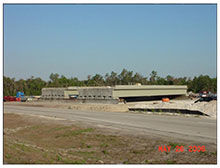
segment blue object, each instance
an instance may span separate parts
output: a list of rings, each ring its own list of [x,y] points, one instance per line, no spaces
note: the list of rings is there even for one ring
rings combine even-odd
[[[19,92],[16,93],[16,98],[20,98],[24,97],[24,93],[19,91]]]

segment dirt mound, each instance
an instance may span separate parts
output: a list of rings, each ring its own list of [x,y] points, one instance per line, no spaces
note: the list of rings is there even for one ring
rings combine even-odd
[[[157,108],[164,109],[171,109],[188,110],[199,111],[205,114],[206,114],[211,117],[216,118],[217,110],[217,101],[213,100],[214,101],[206,102],[202,102],[194,103],[194,101],[180,101],[162,102],[154,102],[142,104],[137,104],[132,108],[137,108],[142,109],[146,108],[151,109],[159,109]]]
[[[214,101],[206,102],[202,102],[196,103],[193,105],[193,109],[194,107],[195,109],[204,113],[210,116],[211,117],[212,117],[216,118],[217,116],[217,101],[213,100]]]

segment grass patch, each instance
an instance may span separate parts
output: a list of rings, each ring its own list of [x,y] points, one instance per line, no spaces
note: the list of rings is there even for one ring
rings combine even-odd
[[[211,152],[212,155],[216,155],[217,157],[217,151],[215,152]]]
[[[92,146],[91,145],[87,145],[87,148],[92,148]]]
[[[32,130],[37,129],[38,129],[42,126],[36,125],[34,126],[28,128],[30,129],[34,129]]]
[[[85,164],[87,162],[84,160],[77,161],[79,160],[75,161],[72,161],[72,164]]]
[[[104,143],[103,142],[100,146],[105,148],[109,146],[108,144]]]
[[[166,146],[171,146],[171,149],[175,149],[177,145],[178,146],[180,146],[178,147],[183,146],[185,145],[182,144],[174,143],[170,143]]]
[[[62,158],[59,154],[55,157],[58,159],[55,160],[60,161],[62,160]]]
[[[51,130],[53,130],[57,131],[69,128],[71,128],[71,126],[66,126],[62,127],[58,127]]]
[[[102,153],[104,154],[108,154],[110,153],[105,150],[103,150]]]
[[[176,162],[177,161],[168,160],[167,159],[166,164],[175,164]]]
[[[76,156],[75,155],[79,156],[88,157],[89,155],[89,157],[94,154],[95,154],[95,151],[76,151],[72,152],[74,151],[69,151],[68,154],[72,155]]]
[[[148,164],[152,163],[147,160],[145,160],[144,163]]]
[[[92,128],[86,128],[88,129],[83,129],[79,130],[69,131],[61,135],[54,136],[56,137],[54,138],[65,137],[74,136],[79,135],[86,132],[91,132],[95,130]]]
[[[23,143],[21,146],[22,151],[25,151],[25,147]]]
[[[12,158],[13,157],[9,154],[7,154],[4,156],[8,159]]]
[[[44,158],[48,158],[48,153],[46,152],[44,152],[43,155]]]
[[[31,147],[27,146],[23,144],[19,144],[15,143],[14,144],[13,143],[11,147],[10,145],[11,149],[20,150],[26,152],[31,152],[36,151]]]

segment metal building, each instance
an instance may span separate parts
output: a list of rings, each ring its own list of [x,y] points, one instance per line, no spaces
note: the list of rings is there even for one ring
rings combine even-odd
[[[113,87],[108,86],[106,87],[78,87],[56,88],[43,88],[42,91],[42,98],[45,99],[70,99],[72,95],[73,96],[77,96],[79,100],[112,100],[138,98],[150,97],[171,96],[175,96],[186,95],[187,91],[187,86],[183,85],[117,85]]]

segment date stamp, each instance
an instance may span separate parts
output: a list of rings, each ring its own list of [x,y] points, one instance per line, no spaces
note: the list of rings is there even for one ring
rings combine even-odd
[[[175,146],[175,152],[182,152],[186,151],[191,152],[205,152],[206,150],[204,145],[202,146],[195,146],[197,145],[191,146],[191,145],[187,147],[181,146],[177,146],[179,145]],[[170,152],[171,150],[171,146],[167,145],[161,146],[163,145],[159,146],[158,147],[158,151],[161,152]]]

